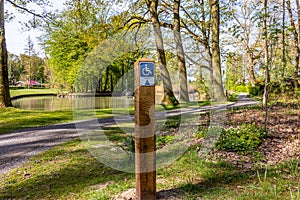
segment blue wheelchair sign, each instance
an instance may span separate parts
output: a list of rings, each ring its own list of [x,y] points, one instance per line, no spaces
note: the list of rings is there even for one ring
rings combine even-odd
[[[151,86],[155,85],[154,76],[154,63],[152,62],[140,62],[140,85],[143,86]]]

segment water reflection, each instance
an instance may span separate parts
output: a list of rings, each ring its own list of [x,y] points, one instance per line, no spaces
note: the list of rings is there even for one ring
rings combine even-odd
[[[110,97],[71,97],[61,98],[53,96],[44,96],[40,97],[29,97],[13,100],[13,105],[14,107],[26,110],[44,110],[48,111],[61,110],[71,110],[72,108],[81,109],[97,109],[118,108],[124,108],[129,106],[133,106],[134,100],[133,98],[123,97],[113,97],[113,99]]]

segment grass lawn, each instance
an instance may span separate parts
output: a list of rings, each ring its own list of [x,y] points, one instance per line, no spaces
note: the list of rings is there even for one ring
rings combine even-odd
[[[83,144],[81,140],[75,139],[33,157],[28,162],[4,175],[0,176],[0,199],[97,199],[106,200],[114,198],[119,193],[135,187],[135,175],[131,173],[120,172],[106,166],[93,157]],[[182,199],[229,199],[246,200],[259,199],[263,200],[278,199],[300,200],[300,158],[275,165],[255,165],[255,168],[249,169],[239,168],[225,160],[211,160],[206,157],[199,156],[199,144],[191,146],[184,155],[168,167],[157,170],[157,191],[164,190],[177,196]],[[7,108],[0,111],[0,134],[25,128],[73,121],[73,111],[28,111],[11,108]],[[106,130],[106,135],[113,142],[117,144],[123,143],[127,136],[117,128],[111,127]],[[177,117],[169,117],[164,131],[174,129],[179,123]],[[111,110],[96,110],[97,117],[111,117]],[[160,146],[167,145],[169,138],[166,134],[156,139]],[[80,116],[90,117],[88,111],[81,111]],[[129,111],[133,115],[133,107]],[[204,101],[201,105],[208,105]],[[288,114],[294,115],[296,113],[292,112]],[[126,110],[120,110],[120,114]]]
[[[72,110],[56,111],[40,111],[22,110],[15,108],[6,108],[4,109],[0,109],[0,134],[2,134],[24,129],[55,124],[74,121],[74,114]],[[98,109],[95,113],[98,118],[103,118],[112,116],[111,109]],[[77,115],[80,115],[80,119],[88,119],[91,115],[90,111],[86,111],[77,111]]]
[[[50,94],[57,94],[62,90],[56,89],[18,89],[10,88],[10,93],[12,98],[13,97],[24,95],[41,95],[45,94],[43,95]]]
[[[131,173],[120,172],[106,166],[94,158],[79,139],[65,143],[31,158],[30,161],[0,177],[0,199],[104,199],[111,199],[122,192],[135,187],[135,175]],[[165,190],[170,193],[176,194],[180,199],[222,199],[253,200],[259,199],[263,200],[276,199],[281,199],[300,200],[300,162],[299,158],[281,164],[273,165],[256,165],[251,169],[239,168],[224,160],[215,160],[213,161],[206,157],[201,157],[198,152],[199,144],[190,147],[186,153],[168,167],[157,170],[157,191]],[[106,134],[111,140],[117,144],[124,142],[125,134],[121,134],[120,129],[111,127],[106,130]],[[176,117],[171,117],[168,122],[164,130],[167,130],[177,126]],[[165,143],[159,138],[158,142]]]
[[[0,199],[111,199],[119,193],[135,186],[135,181],[134,174],[120,172],[107,167],[92,157],[82,144],[80,140],[75,140],[56,147],[32,158],[29,162],[1,177],[0,182]],[[300,161],[298,160],[273,167],[268,168],[259,168],[255,170],[243,172],[239,169],[225,162],[210,162],[199,158],[196,148],[192,148],[178,160],[167,168],[161,169],[157,171],[157,190],[169,190],[178,194],[184,199],[238,199],[242,200],[259,199],[300,199],[299,181],[300,175],[299,167]]]

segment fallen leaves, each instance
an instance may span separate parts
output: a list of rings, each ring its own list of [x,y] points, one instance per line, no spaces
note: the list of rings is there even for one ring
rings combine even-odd
[[[295,159],[300,159],[300,142],[299,111],[299,107],[294,107],[290,108],[281,106],[275,106],[270,108],[269,113],[268,131],[269,135],[255,151],[247,154],[239,154],[235,152],[230,152],[215,150],[211,151],[210,157],[214,160],[222,160],[227,161],[237,166],[246,170],[256,167],[258,165],[274,165],[283,162]],[[228,120],[226,124],[227,127],[233,126],[234,127],[244,123],[253,124],[262,127],[264,124],[264,115],[262,110],[258,109],[247,109],[245,110],[241,110],[233,111],[227,114],[227,118]]]

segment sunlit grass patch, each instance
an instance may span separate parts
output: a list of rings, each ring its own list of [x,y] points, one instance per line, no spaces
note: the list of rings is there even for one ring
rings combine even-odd
[[[66,143],[32,158],[29,162],[1,177],[0,188],[0,199],[14,198],[17,199],[23,198],[34,199],[84,199],[106,190],[104,197],[106,198],[119,192],[123,189],[132,186],[133,180],[133,175],[114,170],[105,166],[93,157],[92,157],[79,140],[74,140],[74,141]]]
[[[123,191],[135,187],[135,179],[134,174],[122,172],[109,168],[93,157],[78,139],[58,146],[34,157],[29,162],[1,177],[0,182],[0,199],[19,199],[23,198],[32,199],[111,199]],[[298,199],[299,178],[299,161],[292,161],[288,163],[268,168],[259,168],[255,170],[244,171],[228,163],[220,161],[216,162],[212,162],[201,158],[195,148],[190,148],[183,156],[164,168],[157,170],[157,190],[172,190],[181,195],[182,199],[265,199],[264,197],[276,199],[292,199],[291,194],[294,199]],[[122,138],[115,140],[116,144]],[[105,133],[108,135],[114,133]]]
[[[58,89],[35,89],[37,88],[31,89],[16,89],[12,88],[11,87],[10,92],[11,97],[13,97],[25,95],[40,95],[44,94],[42,95],[51,94],[57,94],[61,91]]]
[[[15,108],[7,108],[3,109],[0,109],[0,134],[2,134],[24,129],[29,128],[44,126],[61,123],[68,122],[72,122],[76,119],[72,110],[55,111],[39,111],[23,110]],[[104,109],[102,110],[97,110],[92,112],[86,110],[76,111],[77,115],[80,115],[80,120],[87,120],[95,118],[103,118],[112,116],[110,109]]]

